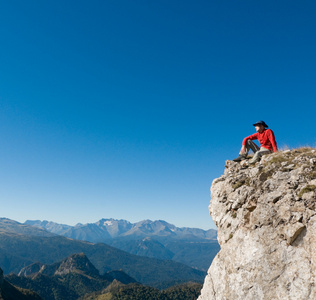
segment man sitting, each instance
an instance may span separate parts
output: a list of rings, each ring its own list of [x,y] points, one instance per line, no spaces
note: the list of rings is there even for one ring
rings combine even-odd
[[[249,162],[249,164],[253,164],[260,160],[262,156],[270,153],[278,151],[277,145],[273,131],[270,129],[265,129],[269,127],[265,122],[261,120],[253,124],[257,132],[256,133],[245,138],[242,143],[242,147],[240,151],[239,156],[232,161],[239,162],[242,160],[246,159],[247,156],[250,149],[254,152],[254,156]],[[258,139],[260,144],[260,148],[252,141]]]

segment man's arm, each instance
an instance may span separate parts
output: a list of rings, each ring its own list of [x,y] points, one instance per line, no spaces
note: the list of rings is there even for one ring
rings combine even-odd
[[[249,136],[244,138],[242,144],[242,145],[246,145],[248,139],[253,140],[259,139],[258,138],[258,133],[254,133],[256,134],[253,134]]]
[[[274,134],[272,130],[269,130],[269,134],[268,136],[273,148],[273,151],[276,152],[278,151],[277,145]]]
[[[246,145],[248,139],[249,139],[253,140],[258,139],[258,133],[254,133],[256,134],[253,134],[243,139],[242,146],[240,152],[242,154],[247,152]]]

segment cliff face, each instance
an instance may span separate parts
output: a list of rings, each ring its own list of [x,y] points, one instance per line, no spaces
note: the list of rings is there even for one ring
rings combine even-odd
[[[214,180],[211,189],[211,202],[209,207],[211,215],[218,228],[218,239],[221,249],[209,268],[199,300],[203,300],[270,299],[316,299],[316,213],[315,209],[316,197],[316,150],[309,148],[280,152],[265,156],[255,167],[243,168],[242,164],[227,161],[224,175]]]

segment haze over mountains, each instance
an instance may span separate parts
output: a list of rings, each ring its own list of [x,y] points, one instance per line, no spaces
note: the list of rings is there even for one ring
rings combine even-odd
[[[102,242],[135,255],[144,256],[167,260],[172,260],[183,263],[191,267],[204,271],[206,271],[212,260],[220,249],[217,240],[217,231],[212,229],[208,230],[204,230],[196,228],[180,228],[161,220],[154,221],[148,220],[141,221],[133,224],[125,220],[106,219],[102,219],[95,223],[85,224],[79,224],[72,226],[46,221],[33,221],[29,220],[24,223],[44,229],[53,233],[74,239],[97,243]]]
[[[45,221],[28,221],[23,224],[6,218],[0,218],[0,267],[5,274],[3,281],[6,285],[0,287],[0,293],[20,293],[10,287],[10,282],[21,289],[26,289],[23,295],[30,295],[36,299],[37,295],[30,291],[34,291],[47,300],[64,300],[66,294],[68,299],[100,299],[106,297],[116,299],[120,293],[124,293],[126,299],[147,299],[149,294],[155,299],[175,300],[182,296],[186,299],[197,299],[205,273],[205,269],[219,250],[215,230],[206,231],[194,228],[179,228],[164,221],[154,221],[146,220],[133,224],[125,220],[103,219],[93,224],[71,226]],[[91,241],[80,240],[77,238],[87,238]]]
[[[170,237],[178,239],[197,239],[215,240],[217,235],[217,231],[213,229],[208,230],[204,230],[196,228],[190,228],[186,227],[180,228],[173,225],[162,220],[153,221],[149,220],[145,220],[135,223],[131,223],[125,220],[107,219],[102,219],[95,223],[81,224],[80,223],[75,226],[71,226],[47,221],[43,221],[35,220],[37,221],[28,220],[24,223],[26,224],[46,229],[48,231],[71,238],[76,239],[89,241],[94,243],[108,241],[106,240],[117,238],[126,238],[135,239],[148,237],[163,238]]]
[[[25,266],[38,262],[45,264],[51,264],[60,261],[73,254],[84,253],[101,274],[114,270],[122,270],[140,283],[150,285],[156,287],[167,287],[179,283],[193,280],[199,282],[203,280],[205,273],[199,270],[193,269],[186,265],[173,261],[160,260],[153,258],[145,257],[134,255],[102,243],[94,244],[89,242],[76,240],[71,239],[48,232],[40,228],[20,223],[4,218],[0,218],[0,268],[7,274],[13,272],[17,274]]]

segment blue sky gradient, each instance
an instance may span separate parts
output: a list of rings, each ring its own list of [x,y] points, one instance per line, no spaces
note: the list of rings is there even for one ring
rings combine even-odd
[[[94,222],[102,218],[126,219],[132,222],[148,219],[162,219],[179,226],[215,228],[208,213],[209,191],[212,180],[223,173],[226,159],[233,159],[238,153],[243,137],[254,133],[253,122],[262,119],[274,130],[279,147],[315,146],[316,72],[316,1],[230,1],[188,0],[174,1],[123,0],[61,1],[13,0],[0,2],[0,26],[1,36],[0,59],[0,188],[1,216],[21,221],[28,219],[45,219],[68,224]]]

